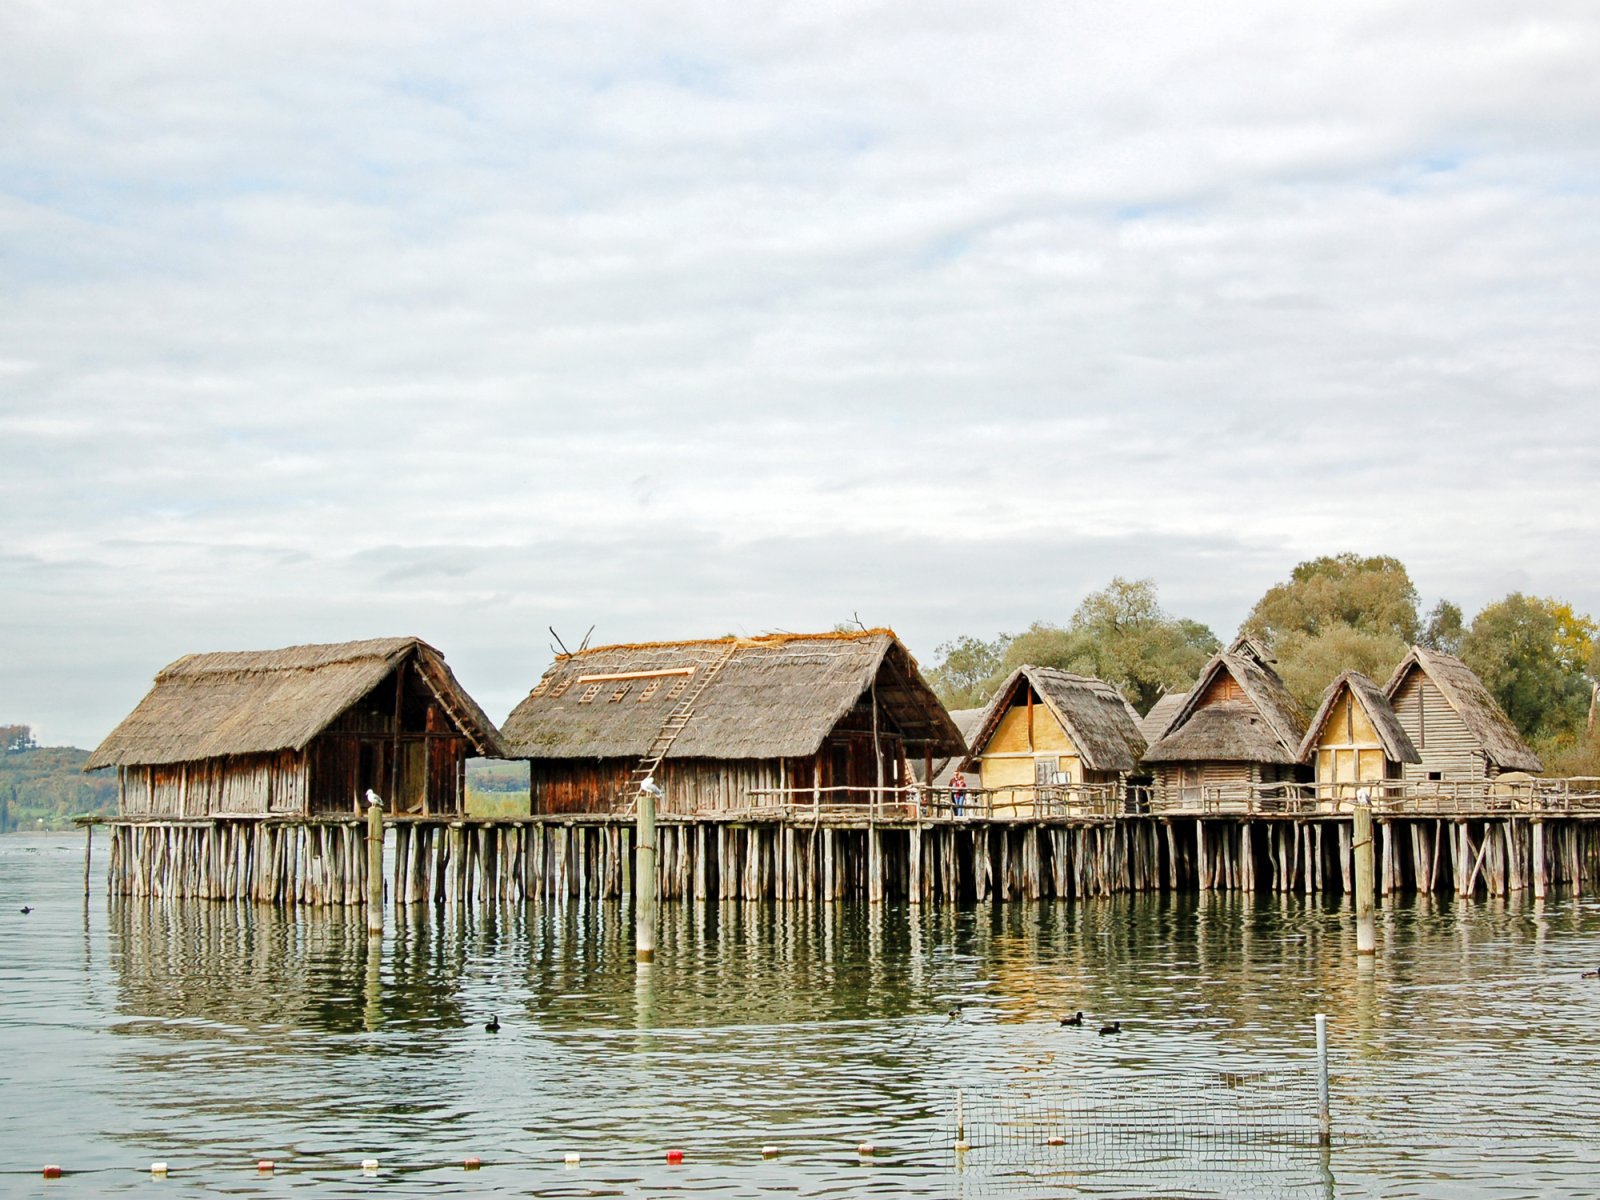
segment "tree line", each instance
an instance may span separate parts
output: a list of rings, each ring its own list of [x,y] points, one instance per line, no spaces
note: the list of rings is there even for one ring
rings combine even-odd
[[[1271,650],[1286,687],[1310,717],[1327,685],[1342,671],[1354,669],[1384,683],[1413,643],[1459,656],[1476,673],[1554,774],[1600,774],[1600,734],[1595,717],[1600,664],[1600,626],[1566,601],[1514,592],[1483,607],[1469,623],[1459,605],[1443,599],[1425,614],[1407,569],[1397,558],[1344,553],[1303,561],[1255,602],[1239,630]],[[1037,621],[1021,632],[987,639],[966,635],[942,644],[927,680],[952,710],[981,706],[1016,667],[1026,663],[1096,676],[1116,685],[1141,714],[1166,692],[1187,690],[1222,642],[1205,624],[1169,614],[1161,607],[1155,581],[1118,578],[1083,600],[1064,624]]]
[[[72,747],[40,747],[28,725],[0,726],[0,833],[24,830],[69,828],[73,816],[89,814],[108,814],[115,811],[117,788],[115,773],[84,774],[83,768],[90,752]]]

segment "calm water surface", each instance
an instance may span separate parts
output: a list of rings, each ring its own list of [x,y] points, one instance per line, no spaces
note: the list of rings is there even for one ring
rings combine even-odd
[[[1141,898],[955,910],[743,904],[667,906],[656,967],[636,973],[626,908],[520,905],[465,919],[418,909],[370,946],[360,914],[106,901],[101,878],[86,906],[81,894],[82,839],[0,838],[0,1193],[25,1196],[348,1195],[721,1196],[1571,1196],[1600,1194],[1600,983],[1579,976],[1600,964],[1600,906],[1587,898],[1504,904],[1406,901],[1381,912],[1379,961],[1363,971],[1345,909],[1303,899]],[[1326,1155],[1315,1144],[1312,1014],[1330,1013],[1335,1143]],[[957,1088],[972,1150],[952,1150]],[[1127,1027],[1120,1037],[1098,1037],[1094,1025],[1115,1018]],[[1058,1017],[1081,1008],[1090,1028],[1062,1028]],[[68,1169],[59,1182],[39,1178],[47,1161]],[[276,1175],[257,1177],[257,1158],[276,1159]],[[170,1163],[169,1179],[150,1178],[154,1160]]]

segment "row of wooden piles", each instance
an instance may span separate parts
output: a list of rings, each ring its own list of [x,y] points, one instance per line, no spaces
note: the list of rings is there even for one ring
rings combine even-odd
[[[1127,818],[1097,823],[980,822],[840,828],[797,823],[667,822],[657,827],[659,892],[663,899],[869,900],[939,903],[1023,899],[1068,899],[1165,890],[1346,894],[1352,891],[1351,825],[1346,821]],[[365,828],[357,822],[218,822],[205,824],[117,823],[111,841],[110,889],[116,894],[325,905],[359,904],[366,898]],[[631,890],[634,830],[627,823],[566,821],[400,822],[387,830],[393,853],[388,896],[399,903],[468,905],[549,897],[619,898]],[[1378,892],[1386,895],[1404,891],[1543,895],[1552,885],[1580,888],[1600,864],[1600,826],[1575,821],[1386,819],[1375,826]]]

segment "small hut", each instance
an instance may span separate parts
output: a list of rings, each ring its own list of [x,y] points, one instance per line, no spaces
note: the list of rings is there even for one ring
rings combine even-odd
[[[1138,730],[1138,716],[1117,689],[1101,680],[1053,668],[1024,665],[1013,672],[997,691],[972,732],[967,771],[978,771],[978,784],[989,797],[992,812],[1000,816],[1036,816],[1059,805],[1082,805],[1096,795],[1108,798],[1136,767],[1146,745]]]
[[[1261,798],[1268,802],[1304,777],[1299,754],[1305,730],[1303,714],[1272,667],[1272,657],[1255,641],[1242,637],[1209,661],[1164,734],[1143,756],[1143,764],[1153,775],[1153,803],[1158,807],[1202,807],[1222,811],[1243,809]]]
[[[119,815],[158,818],[360,813],[368,788],[379,794],[392,813],[449,814],[463,811],[465,760],[471,756],[504,757],[496,727],[457,682],[438,650],[413,637],[290,647],[281,650],[190,654],[162,669],[144,700],[98,746],[85,769],[118,768]]]
[[[932,760],[965,752],[961,734],[893,631],[875,630],[604,646],[560,656],[504,723],[503,734],[513,755],[529,759],[534,812],[604,812],[633,803],[643,772],[650,772],[665,792],[664,813],[734,812],[778,802],[875,804],[893,789],[911,786],[909,759]]]
[[[1512,771],[1540,773],[1544,766],[1474,672],[1457,657],[1413,645],[1384,688],[1387,699],[1418,754],[1418,760],[1404,764],[1403,775],[1408,783],[1485,781]]]
[[[1375,785],[1372,790],[1378,794],[1385,782],[1402,780],[1404,764],[1417,764],[1422,760],[1380,686],[1360,672],[1345,671],[1328,686],[1300,746],[1300,761],[1313,767],[1319,800],[1328,806],[1351,799],[1360,785]]]

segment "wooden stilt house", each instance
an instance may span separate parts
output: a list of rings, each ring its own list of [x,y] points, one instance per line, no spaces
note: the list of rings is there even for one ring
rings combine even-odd
[[[1136,714],[1116,688],[1101,680],[1052,668],[1023,665],[1000,686],[972,732],[967,767],[994,815],[1019,817],[1068,812],[1101,799],[1110,802],[1145,750]]]
[[[607,812],[633,804],[643,774],[650,773],[665,791],[661,811],[673,813],[734,812],[779,804],[872,804],[913,783],[908,760],[931,761],[965,752],[963,737],[892,630],[870,631],[605,646],[559,657],[507,719],[502,730],[512,754],[529,759],[532,800],[535,813]]]
[[[1152,804],[1158,808],[1200,808],[1216,811],[1240,811],[1264,801],[1269,807],[1275,793],[1309,775],[1300,765],[1300,747],[1305,731],[1304,715],[1272,667],[1271,657],[1257,643],[1242,637],[1208,662],[1165,733],[1143,756],[1143,765],[1152,775]]]
[[[1384,690],[1399,722],[1418,752],[1418,760],[1403,765],[1405,781],[1416,784],[1491,780],[1508,771],[1542,773],[1543,764],[1474,672],[1460,658],[1414,645],[1396,669]]]
[[[119,815],[163,819],[363,812],[365,791],[374,790],[392,813],[449,814],[463,811],[465,760],[472,756],[504,757],[496,727],[457,682],[438,650],[413,637],[291,647],[281,650],[186,655],[160,671],[150,692],[93,753],[85,769],[118,768]]]
[[[1348,807],[1359,788],[1366,787],[1374,798],[1383,796],[1386,785],[1402,781],[1405,764],[1420,764],[1420,757],[1380,686],[1360,672],[1346,671],[1329,685],[1301,743],[1300,762],[1313,767],[1317,798],[1324,808]]]

